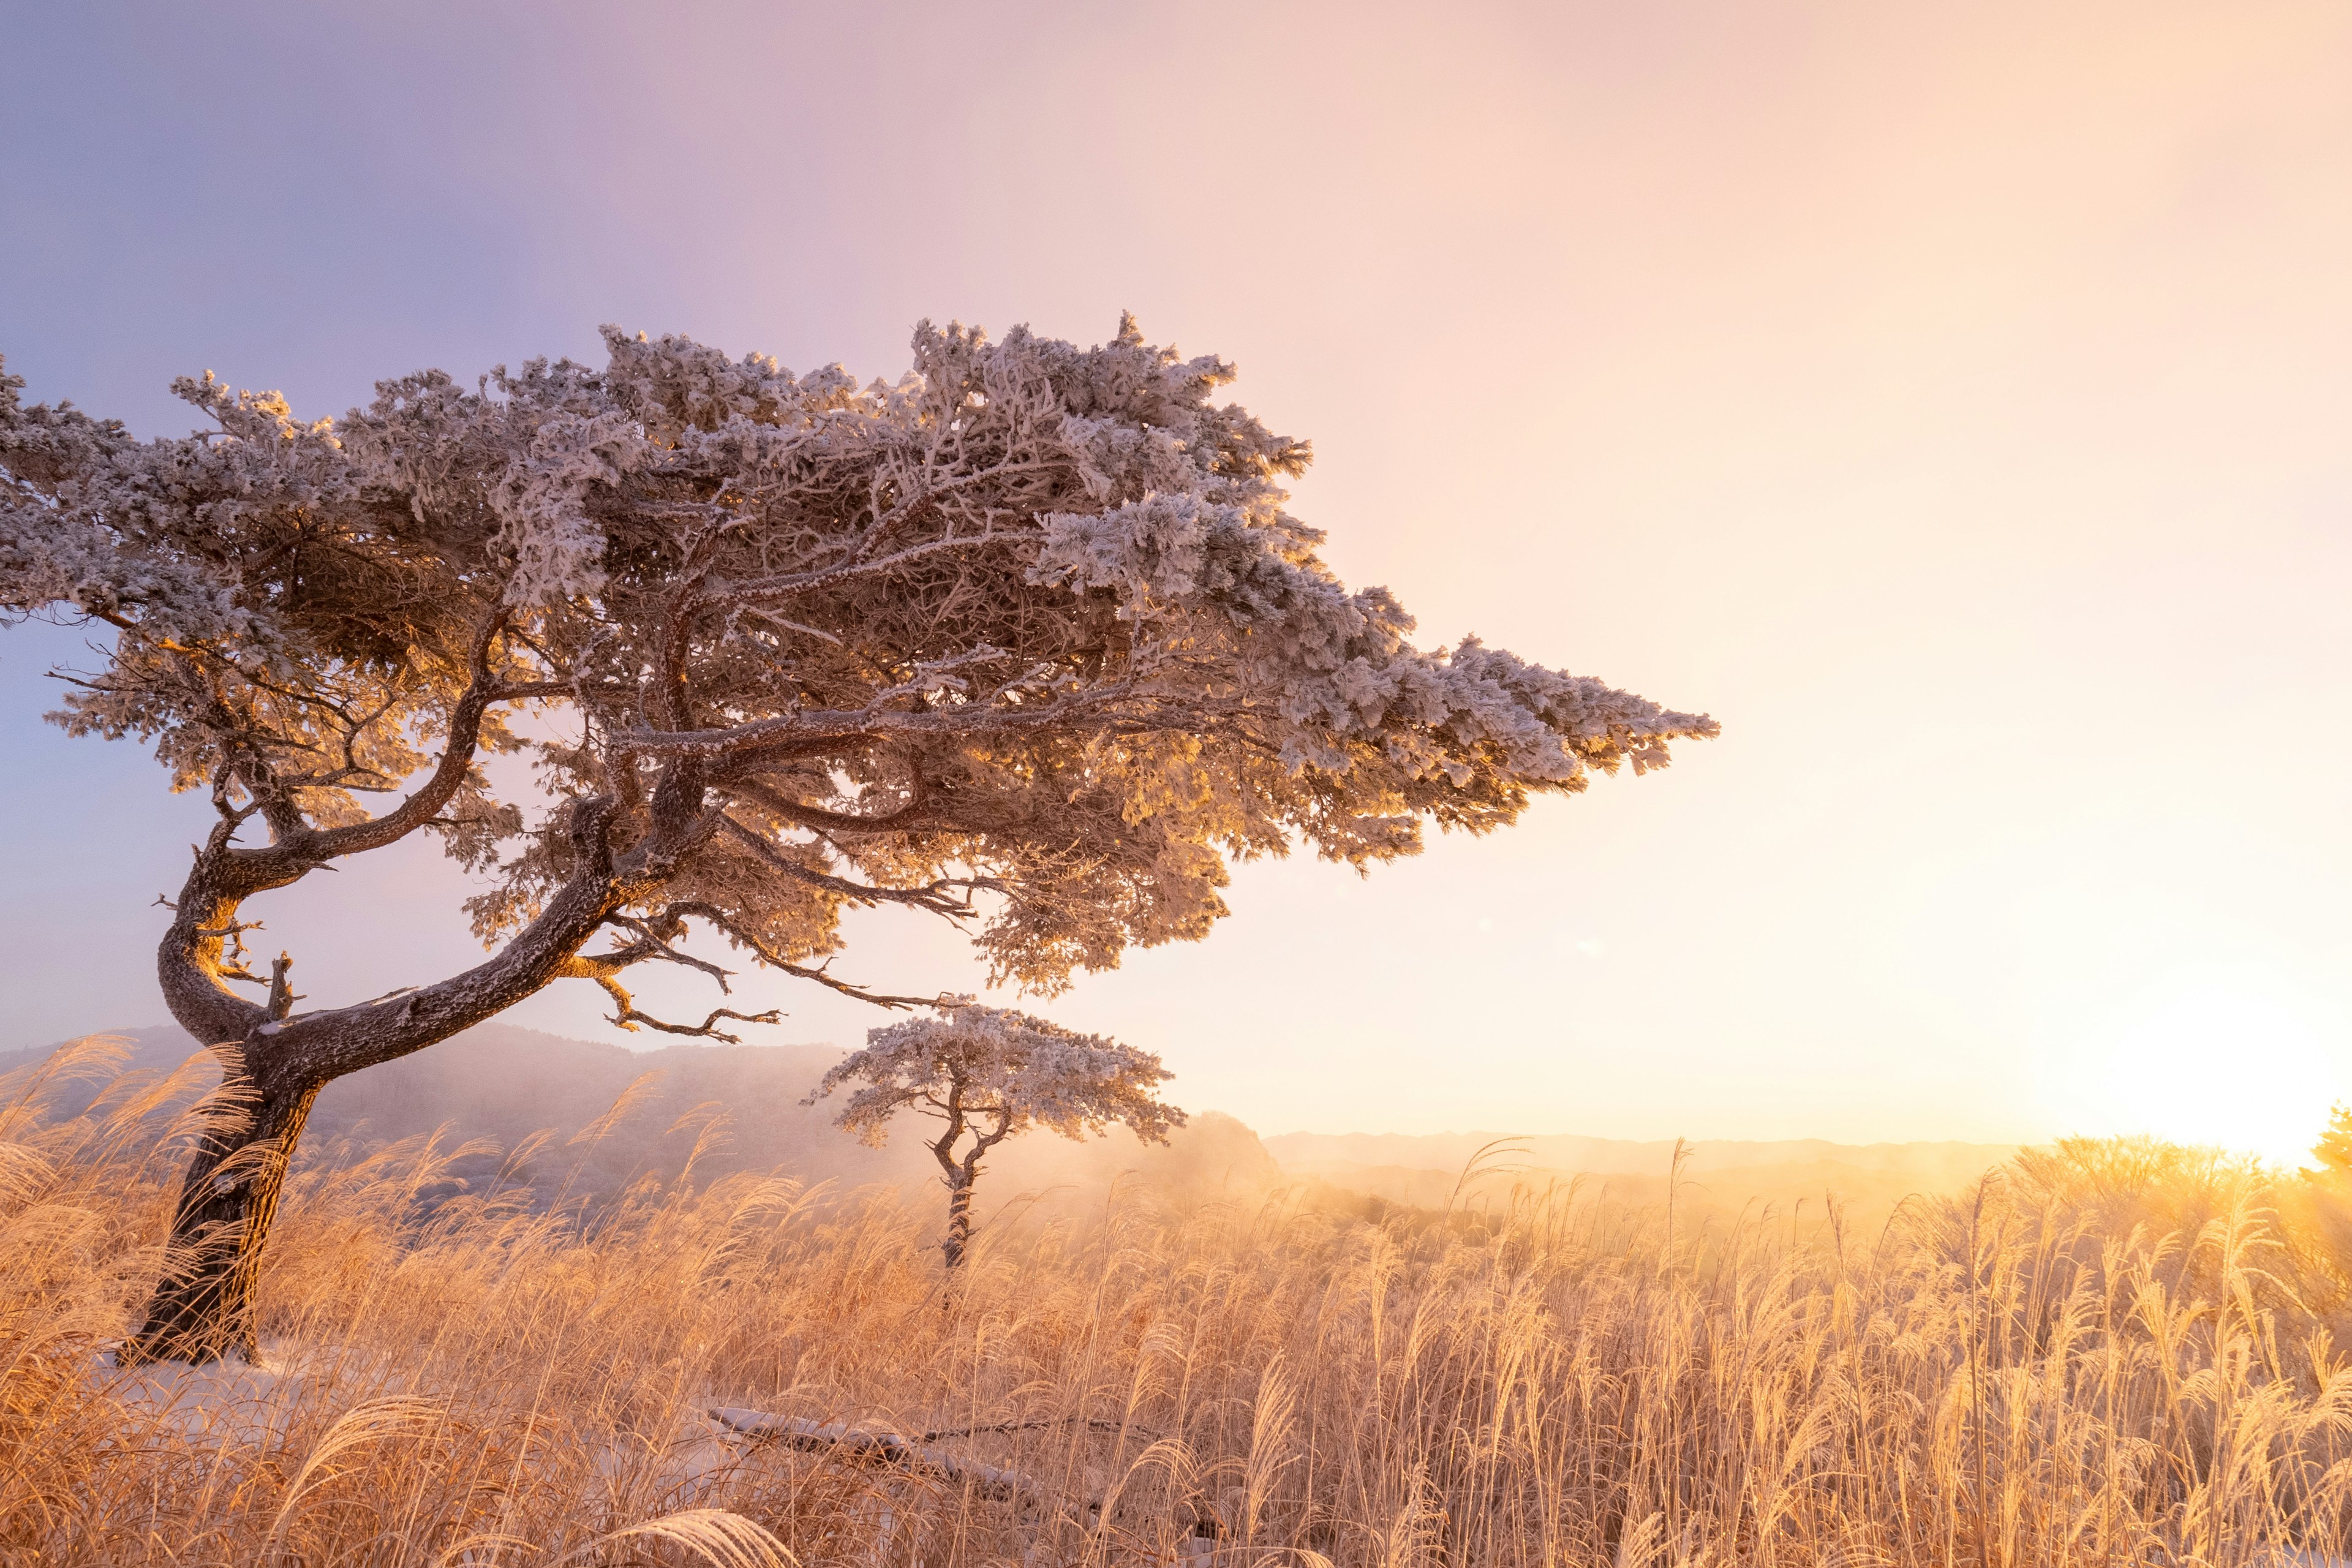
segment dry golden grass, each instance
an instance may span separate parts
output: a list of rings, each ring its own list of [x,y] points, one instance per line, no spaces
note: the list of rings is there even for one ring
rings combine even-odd
[[[44,1123],[32,1099],[0,1113],[0,1559],[14,1563],[1120,1563],[1213,1555],[1218,1563],[1964,1564],[2286,1563],[2343,1550],[2352,1484],[2352,1378],[2332,1339],[2343,1295],[2329,1248],[2335,1199],[2309,1186],[2158,1146],[2096,1143],[2028,1156],[1978,1192],[1916,1205],[1869,1237],[1772,1220],[1680,1237],[1559,1188],[1499,1193],[1452,1215],[1362,1214],[1297,1193],[1180,1206],[1124,1188],[1088,1215],[996,1224],[951,1295],[940,1285],[935,1200],[805,1191],[778,1179],[639,1188],[624,1205],[583,1217],[491,1186],[423,1206],[453,1152],[409,1145],[359,1160],[323,1150],[289,1184],[264,1290],[278,1376],[110,1373],[98,1360],[151,1282],[177,1154],[154,1121],[173,1089],[121,1084],[76,1121]],[[1043,1500],[1026,1502],[855,1456],[728,1445],[702,1415],[719,1404],[911,1434],[1007,1426],[936,1445],[1030,1477]]]

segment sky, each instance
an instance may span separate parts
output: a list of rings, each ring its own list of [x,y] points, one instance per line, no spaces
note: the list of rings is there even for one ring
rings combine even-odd
[[[173,435],[194,422],[166,384],[205,368],[325,417],[406,370],[596,355],[602,321],[895,378],[920,318],[1101,341],[1131,309],[1151,338],[1238,363],[1234,397],[1318,453],[1295,500],[1345,579],[1394,589],[1433,644],[1467,634],[1722,721],[1663,774],[1619,778],[1365,878],[1307,859],[1244,868],[1207,942],[1138,953],[1041,1010],[1164,1053],[1181,1101],[1285,1130],[2019,1141],[2138,1129],[2292,1155],[2352,1090],[2352,10],[2324,5],[0,5],[0,351],[29,391]],[[0,1047],[163,1020],[152,947],[205,813],[132,746],[69,740],[39,721],[80,634],[31,626],[0,632],[0,934],[16,971]],[[404,849],[257,904],[316,1005],[357,999],[473,963],[458,871]],[[902,913],[860,918],[840,969],[897,990],[971,989],[979,974],[956,934]],[[854,1044],[878,1016],[809,987],[755,980],[748,994],[791,1015],[776,1037]],[[532,1027],[609,1038],[593,987],[565,983],[511,1015]]]

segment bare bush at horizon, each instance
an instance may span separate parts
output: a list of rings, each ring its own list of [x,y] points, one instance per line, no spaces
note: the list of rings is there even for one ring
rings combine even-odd
[[[1666,1237],[1664,1216],[1610,1210],[1573,1186],[1520,1187],[1450,1215],[1365,1209],[1302,1191],[1185,1205],[1127,1185],[1090,1216],[1000,1224],[985,1231],[943,1302],[936,1205],[733,1175],[701,1189],[647,1181],[616,1206],[537,1212],[495,1184],[426,1205],[455,1152],[415,1141],[362,1157],[327,1148],[295,1170],[268,1252],[264,1331],[289,1370],[255,1410],[201,1401],[159,1410],[159,1373],[110,1373],[98,1353],[128,1331],[158,1264],[178,1161],[153,1135],[175,1087],[126,1079],[68,1122],[0,1092],[0,1558],[38,1563],[1139,1563],[1213,1547],[1220,1563],[1685,1564],[2284,1563],[2278,1548],[2342,1552],[2352,1459],[2338,1197],[2329,1188],[2151,1143],[2075,1143],[2027,1154],[1972,1194],[1917,1202],[1878,1235],[1770,1222]],[[918,1435],[1015,1426],[937,1441],[1031,1478],[1054,1503],[1041,1509],[847,1456],[725,1448],[701,1415],[720,1404]],[[108,1071],[107,1052],[86,1045],[64,1070]]]

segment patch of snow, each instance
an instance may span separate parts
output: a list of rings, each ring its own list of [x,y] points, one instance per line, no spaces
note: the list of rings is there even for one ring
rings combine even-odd
[[[92,1387],[118,1402],[129,1417],[151,1434],[202,1444],[260,1444],[281,1439],[307,1393],[323,1383],[345,1383],[356,1373],[381,1373],[381,1358],[362,1363],[348,1353],[271,1344],[257,1363],[238,1360],[194,1364],[183,1362],[155,1362],[127,1368],[118,1365],[113,1351],[100,1354],[88,1375]]]

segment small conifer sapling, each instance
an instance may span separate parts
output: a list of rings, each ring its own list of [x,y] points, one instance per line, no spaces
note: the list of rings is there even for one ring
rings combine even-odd
[[[856,1084],[835,1121],[872,1147],[884,1144],[891,1118],[908,1110],[942,1123],[939,1135],[927,1141],[949,1192],[948,1229],[940,1246],[948,1269],[960,1268],[969,1249],[971,1198],[982,1157],[1006,1138],[1041,1125],[1075,1141],[1124,1125],[1147,1142],[1163,1142],[1186,1114],[1158,1098],[1158,1086],[1171,1077],[1157,1055],[1097,1036],[1083,1035],[1024,1013],[958,1000],[940,1005],[931,1017],[918,1017],[869,1031],[867,1045],[830,1069],[805,1104]]]

